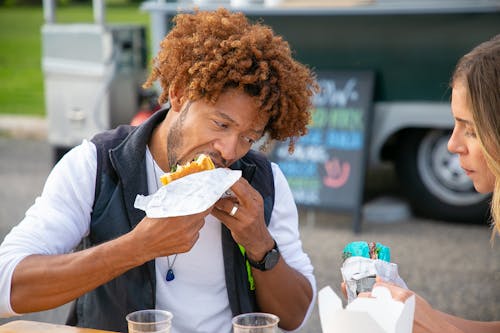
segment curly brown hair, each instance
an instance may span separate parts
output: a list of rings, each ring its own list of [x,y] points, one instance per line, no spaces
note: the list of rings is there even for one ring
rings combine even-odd
[[[293,152],[295,139],[307,133],[307,126],[311,118],[312,95],[318,88],[315,76],[306,66],[294,60],[288,43],[280,36],[274,34],[271,28],[260,23],[250,23],[242,13],[232,13],[222,8],[215,11],[196,11],[191,14],[179,14],[174,19],[174,27],[160,44],[161,48],[153,63],[152,72],[143,87],[150,87],[154,81],[159,80],[162,90],[159,100],[160,104],[167,102],[169,87],[183,88],[189,99],[194,100],[202,98],[214,104],[222,92],[231,88],[241,89],[255,98],[260,111],[270,113],[270,119],[265,130],[269,140],[289,141],[289,151]]]

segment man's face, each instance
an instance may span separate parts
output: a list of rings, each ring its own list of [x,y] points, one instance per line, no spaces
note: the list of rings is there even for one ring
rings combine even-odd
[[[458,154],[461,167],[472,180],[476,191],[483,193],[492,192],[494,188],[495,178],[488,166],[481,147],[479,139],[477,136],[476,130],[469,102],[467,98],[468,94],[467,89],[461,82],[457,82],[454,86],[452,92],[452,101],[451,106],[455,124],[452,135],[449,140],[448,145],[450,152]]]
[[[211,104],[202,99],[192,102],[188,101],[183,104],[167,134],[167,154],[170,167],[179,164],[187,163],[203,153],[209,155],[217,167],[227,167],[246,154],[254,142],[262,137],[266,125],[269,119],[268,115],[261,116],[252,98],[248,95],[235,89],[231,89],[221,95],[215,104]]]

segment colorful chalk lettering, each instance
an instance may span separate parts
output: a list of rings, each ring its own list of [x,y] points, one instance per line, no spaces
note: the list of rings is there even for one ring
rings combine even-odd
[[[293,192],[296,189],[319,190],[322,185],[321,182],[316,178],[296,177],[288,177],[287,180],[289,185]]]
[[[312,121],[309,128],[324,128],[328,125],[327,124],[329,109],[324,107],[316,107],[312,112]]]
[[[275,153],[279,160],[295,160],[304,161],[308,163],[322,163],[328,159],[328,153],[323,145],[317,145],[313,146],[307,145],[302,145],[299,140],[296,146],[294,153],[290,155],[288,151],[288,147],[286,145],[282,145],[276,148]]]
[[[319,191],[313,190],[297,189],[299,188],[291,190],[295,201],[305,205],[317,205],[321,203]]]
[[[314,129],[309,129],[308,134],[304,136],[299,139],[300,146],[301,145],[321,145],[323,141],[323,133],[322,129],[316,128],[312,128]]]
[[[289,155],[287,143],[278,143],[273,150],[274,161],[280,166],[287,180],[295,200],[297,204],[346,210],[353,212],[355,230],[359,230],[360,224],[359,212],[362,201],[362,195],[364,176],[364,167],[367,151],[366,142],[370,127],[374,77],[373,72],[369,71],[364,72],[337,71],[318,73],[318,82],[321,88],[320,92],[314,96],[313,104],[314,108],[311,114],[311,122],[308,127],[308,134],[296,139],[294,153]]]
[[[324,143],[327,147],[332,149],[347,150],[357,150],[362,149],[363,145],[363,132],[355,131],[349,131],[329,130],[326,134]]]
[[[299,176],[304,177],[315,177],[317,174],[317,164],[306,161],[285,161],[278,163],[281,169],[286,177],[295,177]]]
[[[345,108],[341,109],[332,109],[328,115],[328,127],[332,128],[350,130],[363,130],[364,126],[363,121],[363,114],[361,110],[354,108]]]
[[[319,94],[315,95],[314,100],[314,104],[320,106],[340,107],[344,107],[352,102],[358,102],[360,95],[357,89],[358,81],[355,77],[348,79],[342,88],[339,83],[333,80],[329,79],[323,79],[317,80],[321,87],[321,90]]]
[[[349,179],[351,167],[350,162],[346,161],[341,162],[338,158],[333,158],[325,163],[324,166],[327,175],[323,179],[323,183],[326,187],[335,188],[339,188],[345,185]]]

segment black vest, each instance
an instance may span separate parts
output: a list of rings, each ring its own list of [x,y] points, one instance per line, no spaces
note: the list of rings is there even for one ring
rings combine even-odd
[[[97,149],[96,193],[90,225],[90,233],[83,241],[83,248],[88,248],[113,239],[129,232],[144,218],[145,212],[132,207],[137,194],[148,195],[145,154],[145,150],[153,130],[164,118],[167,110],[157,112],[143,124],[138,127],[123,125],[115,129],[98,134],[92,140]],[[125,317],[128,313],[142,309],[155,309],[156,282],[155,277],[155,261],[151,260],[141,266],[132,269],[77,299],[69,315],[67,324],[105,330],[127,332],[127,327]],[[233,240],[229,229],[222,224],[222,243],[226,285],[230,305],[233,315],[259,310],[255,298],[255,291],[250,290],[245,262],[238,246]],[[250,150],[244,157],[232,165],[231,168],[241,170],[243,175],[264,199],[264,212],[266,225],[269,224],[274,203],[274,181],[270,163],[264,156]]]

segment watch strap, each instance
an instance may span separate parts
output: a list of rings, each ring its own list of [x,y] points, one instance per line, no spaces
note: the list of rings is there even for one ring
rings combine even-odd
[[[269,270],[273,268],[277,262],[277,259],[276,261],[271,263],[271,261],[275,260],[275,259],[271,257],[278,256],[279,256],[279,249],[278,249],[276,241],[274,241],[274,245],[273,248],[266,253],[261,261],[254,261],[247,257],[246,252],[245,254],[245,258],[251,266],[260,270],[263,271]],[[273,267],[268,267],[271,266]]]

